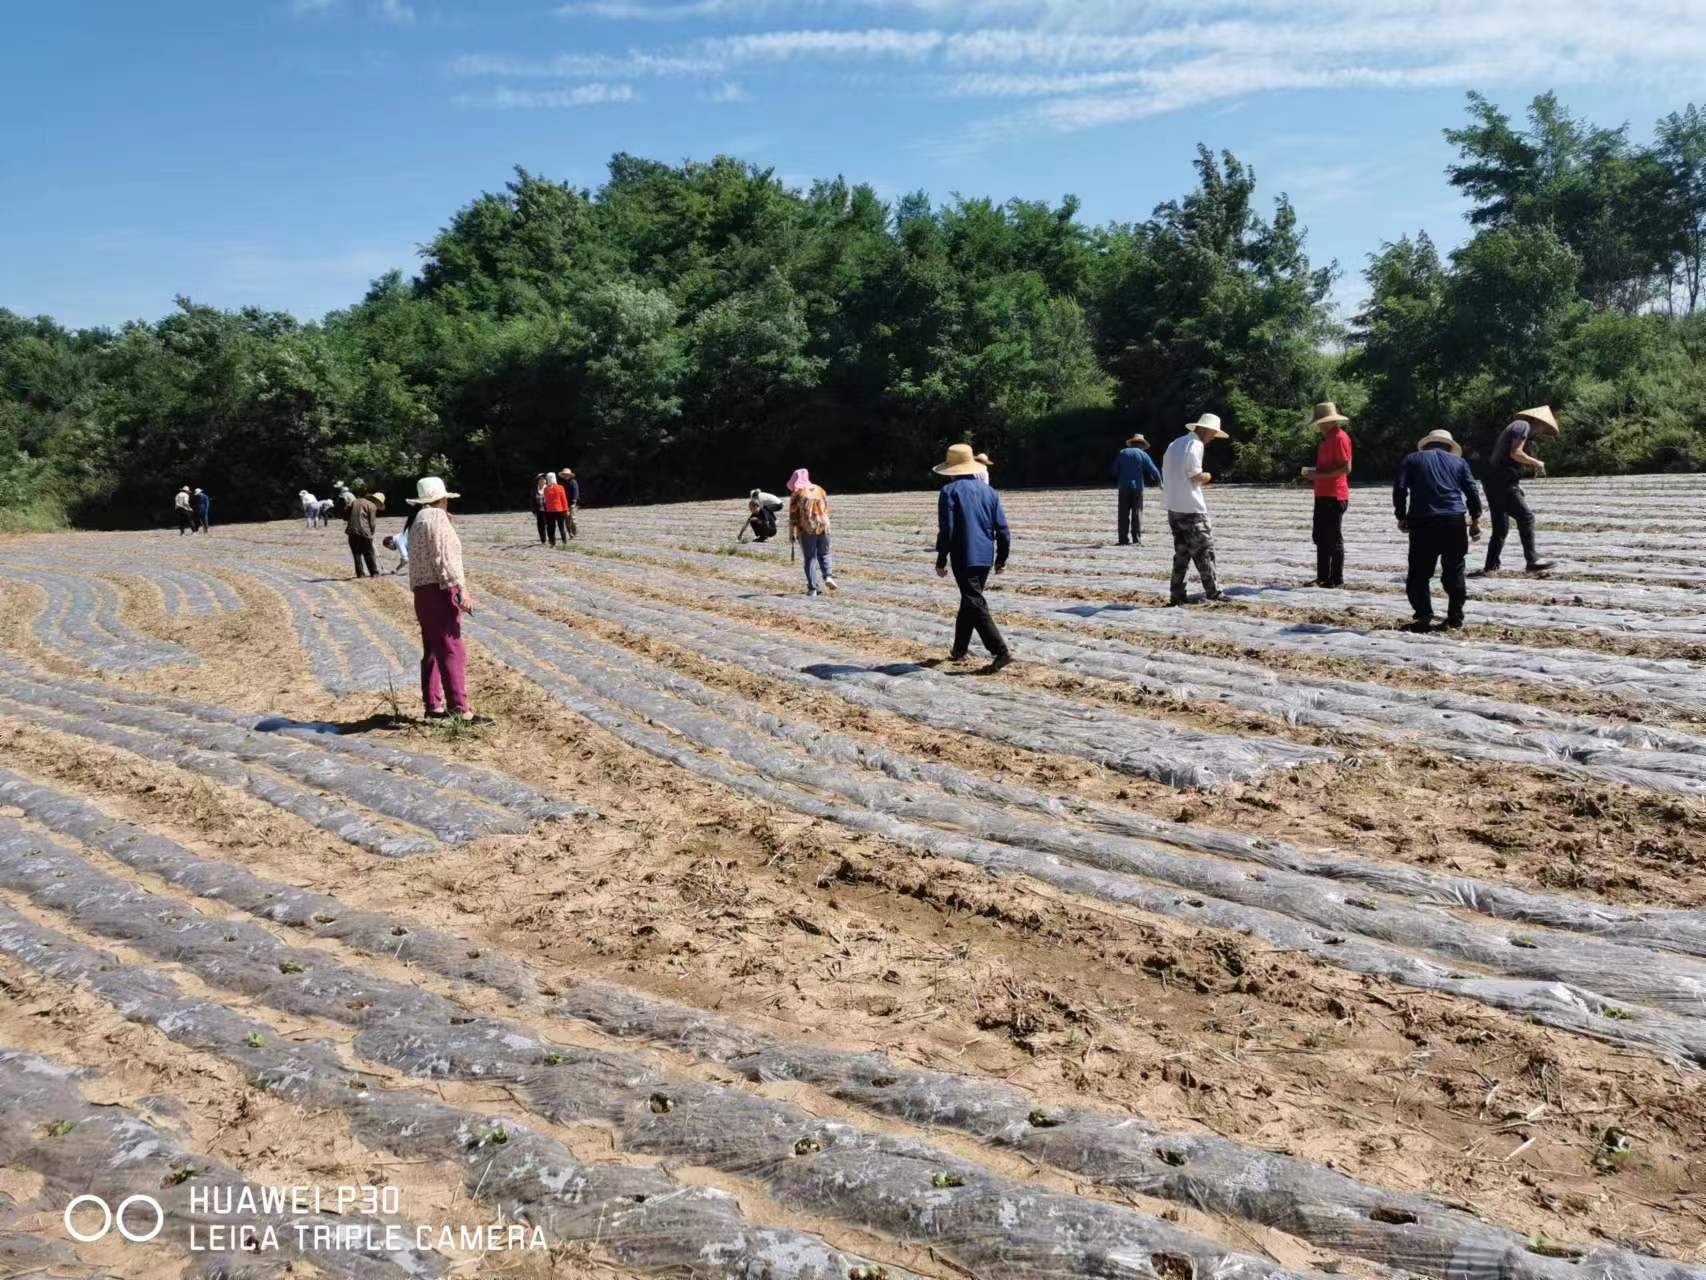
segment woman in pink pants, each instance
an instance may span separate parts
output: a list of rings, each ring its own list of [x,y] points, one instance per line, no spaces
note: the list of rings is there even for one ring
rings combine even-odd
[[[466,655],[460,627],[461,614],[472,612],[471,596],[466,586],[460,539],[447,512],[448,501],[461,495],[447,491],[441,477],[426,477],[417,482],[417,497],[408,501],[419,509],[410,532],[409,576],[423,644],[421,675],[423,700],[428,718],[455,718],[467,723],[490,724],[492,719],[471,713],[466,688]]]

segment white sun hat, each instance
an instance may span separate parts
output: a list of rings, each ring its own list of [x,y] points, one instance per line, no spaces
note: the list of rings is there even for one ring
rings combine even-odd
[[[1229,438],[1229,433],[1222,428],[1219,416],[1212,413],[1203,413],[1196,422],[1186,424],[1186,430],[1208,430],[1214,433],[1217,438]]]
[[[1436,429],[1419,440],[1417,446],[1418,450],[1423,450],[1432,444],[1444,444],[1454,455],[1461,456],[1462,449],[1448,430]]]
[[[417,483],[417,496],[407,500],[410,505],[429,505],[443,499],[453,499],[461,497],[459,493],[447,491],[443,480],[435,475],[420,479]]]

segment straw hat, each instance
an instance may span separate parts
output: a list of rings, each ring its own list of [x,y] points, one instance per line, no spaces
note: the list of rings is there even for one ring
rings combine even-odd
[[[1334,402],[1329,402],[1316,403],[1313,409],[1312,424],[1318,427],[1333,424],[1348,424],[1351,419],[1339,413]]]
[[[455,499],[461,497],[459,493],[447,491],[443,480],[435,475],[420,479],[417,483],[417,496],[406,501],[411,505],[429,505],[443,499]]]
[[[378,506],[383,508],[386,504],[386,499],[384,493],[376,491],[370,495],[370,500]]]
[[[1129,447],[1138,447],[1147,449],[1149,445],[1147,438],[1141,434],[1135,434],[1127,438],[1126,445]]]
[[[1196,422],[1187,423],[1185,429],[1191,431],[1206,430],[1212,432],[1216,438],[1229,438],[1229,434],[1221,426],[1221,421],[1218,415],[1210,413],[1203,413]]]
[[[1454,439],[1449,431],[1442,429],[1436,429],[1419,440],[1417,446],[1418,450],[1423,450],[1434,444],[1444,444],[1454,455],[1461,456],[1462,448]]]
[[[1525,410],[1519,412],[1516,417],[1534,424],[1549,428],[1553,433],[1557,433],[1560,429],[1556,418],[1551,408],[1545,405]]]
[[[935,466],[932,472],[944,476],[966,476],[976,474],[980,467],[969,444],[954,444],[947,449],[944,462]]]
[[[985,453],[979,452],[975,454],[974,459],[977,463],[986,468],[993,466],[992,459]]]

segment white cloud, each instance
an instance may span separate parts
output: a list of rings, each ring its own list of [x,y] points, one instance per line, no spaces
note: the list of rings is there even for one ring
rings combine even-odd
[[[752,95],[741,83],[726,80],[706,95],[704,100],[716,104],[738,104],[752,101]]]
[[[335,5],[336,0],[292,0],[291,8],[293,15],[302,16],[326,11]]]
[[[570,79],[592,78],[614,80],[648,77],[719,75],[727,70],[726,60],[707,57],[648,53],[633,51],[625,55],[591,54],[566,54],[546,59],[509,57],[498,55],[465,55],[450,64],[451,73],[462,76],[492,76]]]
[[[945,37],[937,31],[909,31],[885,29],[776,31],[706,40],[699,46],[708,53],[735,61],[789,61],[812,58],[887,57],[914,60],[925,58],[943,44]]]
[[[467,94],[459,95],[452,100],[458,106],[508,110],[548,110],[639,101],[639,96],[632,86],[624,84],[591,83],[564,90],[521,90],[502,87],[479,95]]]
[[[410,25],[414,23],[416,15],[413,6],[404,0],[374,0],[373,8],[376,14],[385,20],[402,25]]]

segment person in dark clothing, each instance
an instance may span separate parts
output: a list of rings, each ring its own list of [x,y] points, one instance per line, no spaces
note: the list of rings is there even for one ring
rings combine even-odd
[[[1552,564],[1537,559],[1533,518],[1520,483],[1526,470],[1543,477],[1546,472],[1545,463],[1528,451],[1535,441],[1557,436],[1559,428],[1550,406],[1540,406],[1520,413],[1500,433],[1490,458],[1486,482],[1487,500],[1492,526],[1483,573],[1488,574],[1499,571],[1502,552],[1511,521],[1516,523],[1524,553],[1526,572],[1539,573],[1552,568]]]
[[[990,614],[984,591],[990,572],[1002,573],[1010,552],[1010,533],[997,491],[982,479],[971,446],[957,443],[949,448],[944,462],[933,469],[936,474],[951,479],[940,491],[938,506],[937,575],[945,578],[951,566],[961,596],[950,657],[956,662],[966,658],[974,629],[991,657],[993,669],[999,670],[1011,661],[1010,650]]]
[[[578,531],[576,520],[576,514],[580,500],[580,486],[572,469],[564,468],[558,472],[559,482],[564,486],[568,502],[568,507],[565,517],[566,538],[578,538]]]
[[[1116,455],[1112,470],[1118,489],[1118,545],[1140,545],[1143,503],[1145,487],[1159,487],[1162,482],[1160,471],[1148,453],[1148,441],[1142,434],[1129,437],[1125,448]]]
[[[1480,539],[1481,501],[1471,469],[1461,456],[1461,448],[1447,431],[1435,430],[1418,442],[1417,451],[1407,456],[1398,467],[1393,493],[1395,513],[1399,527],[1410,535],[1406,592],[1415,616],[1409,628],[1423,633],[1431,628],[1433,617],[1431,585],[1435,568],[1443,562],[1442,578],[1448,597],[1447,629],[1462,627],[1466,600],[1465,566],[1469,539]]]
[[[545,507],[545,495],[547,483],[547,473],[539,473],[536,477],[533,504],[539,542],[543,545],[547,543],[548,521],[548,514]]]
[[[368,497],[355,499],[351,502],[346,524],[346,531],[357,578],[365,576],[378,577],[379,572],[375,555],[374,541],[379,513],[385,509],[385,494],[377,492]]]
[[[1315,466],[1302,468],[1299,480],[1313,485],[1312,539],[1317,549],[1317,575],[1314,585],[1322,587],[1343,587],[1344,561],[1343,521],[1350,495],[1349,478],[1352,468],[1352,443],[1345,428],[1351,420],[1338,412],[1333,402],[1322,402],[1314,406],[1312,423],[1321,433]]]
[[[192,505],[194,513],[194,521],[196,530],[202,532],[208,532],[210,528],[210,497],[205,490],[196,487],[192,496]]]

